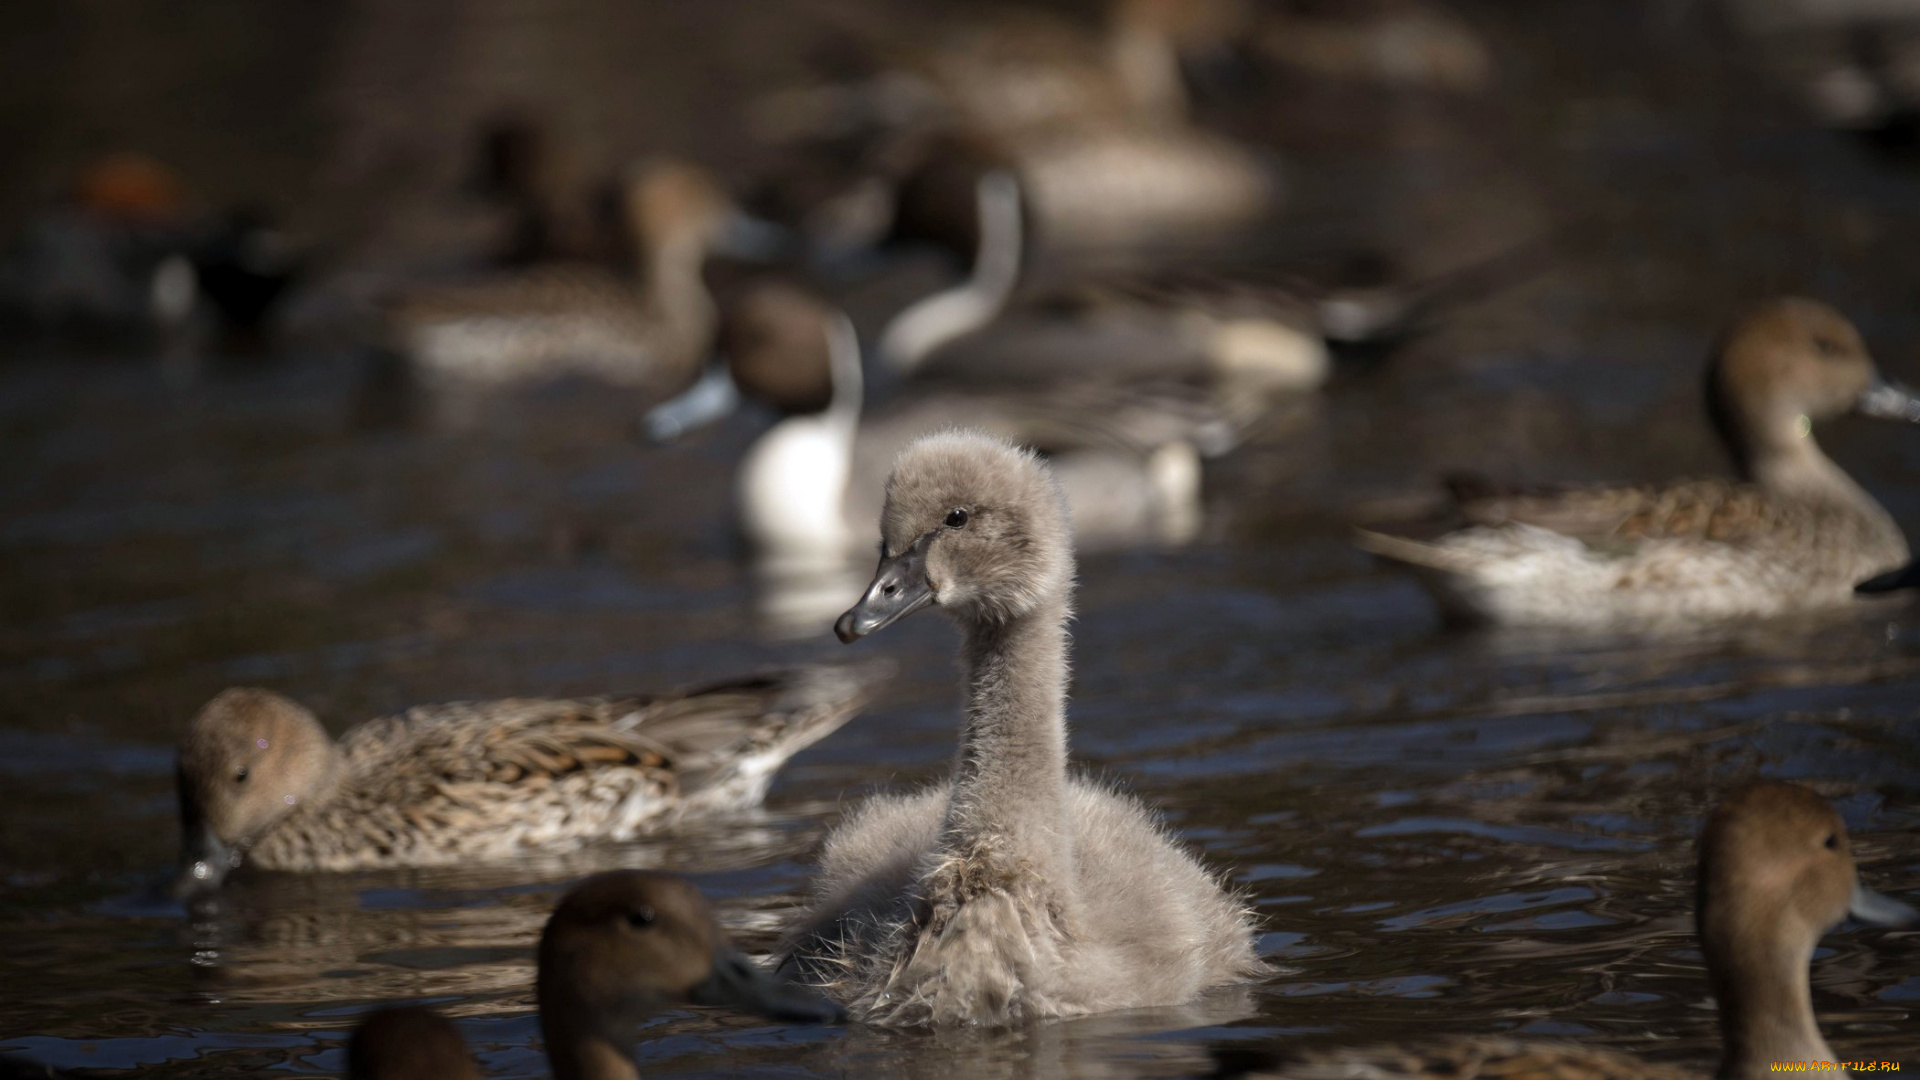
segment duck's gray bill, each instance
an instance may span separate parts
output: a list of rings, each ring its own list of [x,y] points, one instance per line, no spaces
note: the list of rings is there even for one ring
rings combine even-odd
[[[712,975],[692,989],[688,997],[693,1004],[736,1008],[784,1021],[807,1023],[835,1023],[846,1019],[844,1010],[811,990],[782,979],[760,967],[736,951],[722,948],[716,958]]]
[[[1903,385],[1886,380],[1876,378],[1873,384],[1856,399],[1853,410],[1864,416],[1920,423],[1920,397]]]
[[[740,395],[724,359],[716,359],[697,382],[683,393],[648,412],[642,422],[643,431],[648,440],[657,444],[672,442],[697,429],[724,418],[738,408]]]
[[[1856,884],[1849,910],[1851,917],[1863,923],[1876,926],[1896,928],[1920,925],[1920,912],[1911,906]]]
[[[1920,587],[1920,560],[1916,560],[1903,567],[1880,574],[1858,583],[1855,587],[1856,594],[1879,594],[1909,588]]]
[[[843,643],[850,643],[883,628],[933,603],[934,595],[925,575],[925,538],[900,554],[882,560],[872,582],[858,603],[842,615],[835,624],[835,633]]]
[[[227,875],[238,863],[237,854],[204,825],[194,823],[184,827],[180,868],[174,882],[173,892],[176,899],[184,900],[217,890]]]

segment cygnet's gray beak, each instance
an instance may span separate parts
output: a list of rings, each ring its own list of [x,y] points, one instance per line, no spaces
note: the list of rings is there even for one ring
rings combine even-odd
[[[735,950],[723,946],[716,955],[712,974],[690,990],[689,999],[693,1004],[735,1008],[783,1021],[803,1023],[835,1023],[845,1019],[845,1010],[809,989],[787,981],[765,970]]]
[[[1876,376],[1872,384],[1855,401],[1853,410],[1861,415],[1877,418],[1897,420],[1912,423],[1920,423],[1920,396],[1905,386]]]
[[[925,536],[906,550],[890,558],[883,558],[872,582],[858,603],[842,615],[835,624],[835,633],[843,643],[850,643],[881,629],[933,603],[936,597],[926,575],[926,550],[931,541]]]
[[[648,441],[658,444],[673,442],[693,431],[726,417],[739,407],[740,395],[724,357],[717,357],[694,385],[676,397],[652,409],[642,420],[642,429]]]
[[[1892,928],[1909,927],[1920,923],[1920,912],[1911,906],[1856,884],[1848,914],[1856,920],[1869,925]]]

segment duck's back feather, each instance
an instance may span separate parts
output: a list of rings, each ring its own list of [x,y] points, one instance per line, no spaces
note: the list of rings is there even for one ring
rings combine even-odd
[[[1654,1064],[1609,1051],[1568,1044],[1464,1037],[1422,1043],[1287,1054],[1254,1067],[1223,1068],[1214,1075],[1239,1080],[1421,1080],[1443,1078],[1450,1080],[1700,1080],[1699,1074]]]
[[[298,810],[261,839],[251,856],[263,866],[282,869],[338,869],[431,864],[507,856],[532,849],[565,850],[596,839],[626,840],[689,814],[744,808],[758,803],[781,763],[843,724],[864,701],[868,676],[856,669],[828,668],[785,672],[666,696],[506,700],[423,706],[355,728],[341,742],[346,772],[339,793],[318,808]]]

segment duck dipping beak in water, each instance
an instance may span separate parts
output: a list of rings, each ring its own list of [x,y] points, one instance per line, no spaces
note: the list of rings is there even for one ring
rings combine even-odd
[[[850,644],[936,602],[937,598],[926,572],[927,551],[940,535],[937,531],[922,536],[905,551],[897,555],[882,557],[874,579],[856,605],[840,616],[835,625],[835,633],[842,642]]]

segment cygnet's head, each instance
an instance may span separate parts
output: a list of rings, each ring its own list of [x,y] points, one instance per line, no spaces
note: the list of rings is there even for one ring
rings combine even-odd
[[[1071,532],[1065,500],[1048,466],[1035,454],[996,437],[977,432],[950,432],[922,438],[900,455],[889,478],[881,524],[881,560],[875,578],[858,604],[838,620],[835,633],[846,643],[870,634],[924,607],[937,604],[965,623],[999,623],[1026,615],[1048,600],[1063,600],[1071,588],[1074,569]]]

